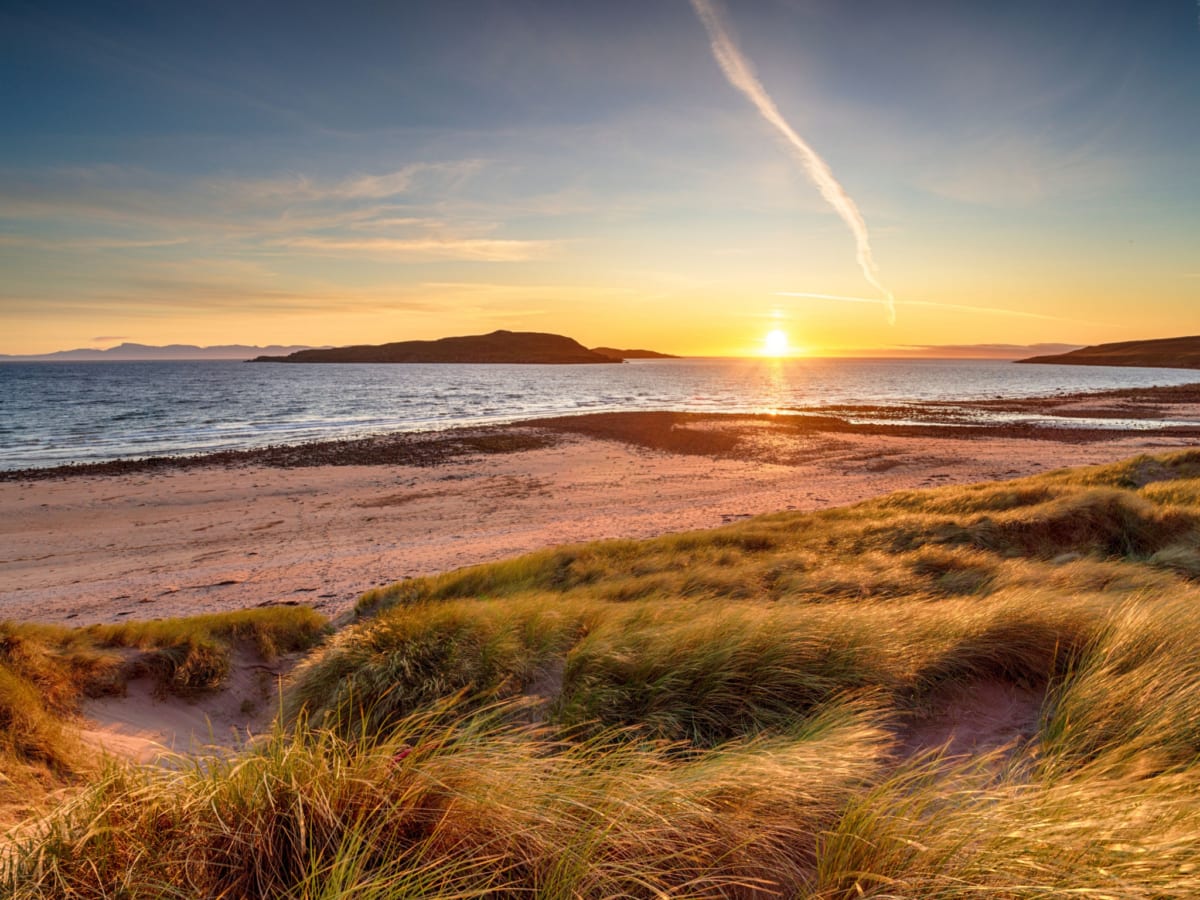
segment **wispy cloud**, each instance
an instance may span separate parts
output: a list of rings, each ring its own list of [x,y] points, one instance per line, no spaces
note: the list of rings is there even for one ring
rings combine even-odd
[[[558,300],[564,297],[586,297],[590,299],[639,299],[645,297],[645,292],[639,288],[582,283],[535,282],[435,281],[428,281],[418,284],[422,291],[463,297],[476,296],[519,298],[532,298],[536,300]]]
[[[15,234],[0,234],[0,247],[13,247],[49,251],[58,251],[69,250],[74,251],[136,249],[173,246],[189,243],[187,238],[139,239],[103,238],[104,237],[74,239],[70,238],[54,239]]]
[[[108,166],[46,169],[34,172],[0,171],[0,219],[90,221],[127,227],[225,227],[249,230],[304,227],[315,222],[336,223],[343,219],[359,219],[380,213],[396,217],[399,202],[410,217],[413,203],[442,204],[484,164],[476,159],[442,163],[417,163],[388,172],[332,180],[316,179],[301,175],[267,178],[200,178],[182,181],[143,169]]]
[[[271,266],[271,260],[189,256],[178,259],[133,259],[125,257],[104,268],[103,277],[95,277],[87,267],[78,272],[69,270],[55,281],[24,284],[10,282],[0,285],[0,315],[19,319],[42,317],[65,319],[98,315],[111,316],[113,325],[143,319],[169,320],[173,316],[231,320],[244,315],[287,313],[304,314],[348,314],[398,311],[421,312],[435,310],[439,304],[408,284],[396,279],[352,286],[308,274],[290,275]]]
[[[728,81],[746,97],[764,118],[783,138],[824,198],[843,220],[854,236],[856,247],[856,258],[866,280],[886,297],[882,302],[888,312],[889,322],[895,323],[895,307],[892,294],[879,280],[877,266],[873,257],[867,225],[855,202],[836,178],[828,164],[790,125],[760,82],[748,59],[743,55],[713,0],[691,0],[693,7],[709,35],[712,52]]]
[[[1096,324],[1081,320],[1045,314],[1001,308],[918,300],[891,300],[897,306],[923,307],[945,309],[989,315],[1007,316],[1052,321],[1074,322],[1080,324]],[[877,298],[868,298],[807,292],[793,292],[781,291],[774,294],[777,296],[815,299],[846,303],[873,304],[884,304],[888,302]]]
[[[16,320],[26,318],[61,318],[102,315],[121,318],[169,320],[184,317],[228,319],[245,315],[270,314],[313,314],[324,315],[440,312],[442,307],[432,299],[414,294],[408,285],[379,285],[353,292],[342,287],[323,284],[274,286],[235,278],[173,278],[164,276],[116,280],[95,289],[70,292],[0,292],[0,315]]]
[[[482,161],[470,159],[440,163],[417,163],[376,174],[362,174],[340,179],[315,179],[300,175],[268,178],[205,178],[179,183],[150,172],[108,166],[47,171],[27,180],[0,171],[0,221],[7,224],[0,245],[47,251],[139,250],[191,243],[206,258],[294,252],[331,257],[367,256],[401,263],[446,260],[504,263],[542,259],[553,254],[559,241],[499,235],[504,222],[486,219],[477,209],[465,214],[456,191],[482,168]]]
[[[316,179],[298,174],[294,176],[258,179],[211,179],[200,183],[199,188],[229,197],[290,203],[347,200],[381,200],[405,195],[424,184],[433,182],[445,186],[461,184],[484,168],[485,162],[476,158],[434,163],[423,162],[411,164],[389,172],[371,174],[363,173],[340,179]]]
[[[402,261],[455,260],[497,262],[517,262],[543,258],[551,254],[558,242],[545,240],[514,240],[479,238],[384,238],[350,239],[315,237],[301,237],[278,242],[279,246],[329,255],[357,255],[362,254]]]

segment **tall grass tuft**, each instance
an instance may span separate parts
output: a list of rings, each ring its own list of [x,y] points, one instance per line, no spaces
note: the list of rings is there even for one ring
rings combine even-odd
[[[126,896],[277,897],[423,896],[446,897],[766,896],[801,892],[810,877],[819,836],[837,822],[838,811],[875,772],[878,748],[887,738],[852,709],[830,710],[825,721],[797,741],[739,743],[688,762],[675,760],[666,745],[630,745],[605,739],[565,743],[542,733],[496,729],[484,716],[451,726],[418,716],[399,721],[391,739],[368,748],[348,743],[326,731],[278,732],[268,745],[236,760],[210,760],[179,772],[116,769],[53,816],[37,824],[6,859],[0,883],[13,898]]]

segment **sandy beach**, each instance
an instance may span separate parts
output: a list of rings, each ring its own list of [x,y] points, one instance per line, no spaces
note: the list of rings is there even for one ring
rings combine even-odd
[[[311,605],[332,618],[347,612],[362,592],[378,585],[495,560],[553,545],[609,538],[636,538],[715,526],[771,511],[816,509],[844,504],[894,490],[1012,478],[1067,466],[1096,463],[1196,444],[1200,426],[1146,431],[1013,427],[957,427],[934,424],[854,425],[840,416],[717,416],[671,413],[614,413],[477,429],[166,460],[109,463],[61,470],[2,473],[0,498],[0,618],[76,624],[186,615],[282,603]],[[1194,388],[1131,398],[1122,394],[1020,402],[1041,413],[1071,416],[1081,409],[1130,419],[1170,405],[1171,415],[1200,423],[1200,401]]]

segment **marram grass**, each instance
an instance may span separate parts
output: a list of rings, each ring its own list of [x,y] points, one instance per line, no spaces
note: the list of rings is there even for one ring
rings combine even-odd
[[[219,688],[228,672],[234,647],[241,645],[268,661],[280,653],[309,649],[325,635],[328,625],[321,615],[302,607],[281,607],[177,619],[72,628],[0,621],[0,818],[10,818],[4,808],[24,804],[50,789],[95,771],[95,761],[76,736],[71,720],[83,698],[123,694],[127,680],[145,675],[155,678],[159,693],[188,695]]]
[[[717,531],[562,548],[369,592],[359,604],[359,620],[308,654],[287,691],[283,721],[270,741],[235,758],[196,761],[175,771],[109,766],[95,781],[14,832],[0,868],[0,891],[12,897],[593,898],[630,897],[992,898],[1200,896],[1200,566],[1200,453],[1189,452],[996,484],[901,493],[834,511],[769,515]],[[60,715],[79,684],[104,682],[109,650],[66,632],[40,638],[59,655],[24,654],[12,692],[38,698],[46,718],[25,721],[11,733],[29,755],[71,731]],[[1026,728],[972,751],[950,746],[956,705],[996,694],[1035,698]]]

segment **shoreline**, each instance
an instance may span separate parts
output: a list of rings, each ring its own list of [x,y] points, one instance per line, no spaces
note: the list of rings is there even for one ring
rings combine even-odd
[[[369,588],[561,545],[711,528],[763,513],[841,506],[897,490],[1004,480],[1070,466],[1111,462],[1137,455],[1200,445],[1200,426],[1171,429],[1069,429],[1035,426],[854,425],[836,417],[664,413],[595,414],[502,426],[191,457],[97,464],[4,479],[0,488],[0,619],[72,624],[173,617],[280,604],[312,606],[333,619],[345,614]],[[1096,405],[1092,397],[1023,402]],[[1200,403],[1187,402],[1179,410],[1200,424]]]
[[[738,450],[727,441],[670,439],[669,433],[673,427],[711,420],[755,427],[764,423],[797,434],[842,434],[921,438],[980,439],[1006,438],[1080,443],[1104,441],[1123,436],[1200,437],[1200,388],[1200,384],[1072,393],[1049,397],[960,401],[920,401],[895,405],[840,405],[791,407],[777,413],[649,411],[602,412],[526,419],[507,423],[407,432],[387,432],[369,436],[187,454],[123,458],[0,471],[0,483],[94,476],[120,475],[212,467],[265,466],[275,468],[373,465],[436,466],[458,458],[519,452],[549,447],[567,434],[619,440],[669,452],[714,455]],[[1142,428],[1077,427],[1066,423],[1082,418],[1145,420],[1190,416],[1197,424]],[[968,412],[1028,414],[1065,420],[1062,426],[1028,422],[984,423],[962,419]],[[851,417],[873,420],[856,423]]]

